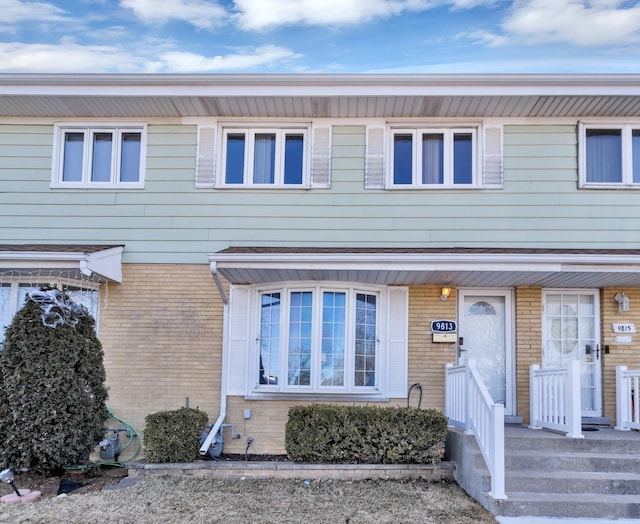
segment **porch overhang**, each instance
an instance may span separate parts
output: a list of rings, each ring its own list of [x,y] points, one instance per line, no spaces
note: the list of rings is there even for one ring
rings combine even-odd
[[[562,288],[594,288],[624,286],[631,287],[640,286],[640,250],[590,250],[443,248],[409,249],[361,248],[357,249],[313,248],[288,248],[232,247],[209,255],[212,273],[218,275],[235,284],[257,284],[282,281],[346,281],[382,285],[437,285],[448,284],[460,287],[499,287],[532,286]]]
[[[27,275],[65,272],[72,278],[97,278],[122,283],[122,269],[121,258],[124,246],[90,245],[22,245],[0,244],[0,273],[11,272],[17,275]]]

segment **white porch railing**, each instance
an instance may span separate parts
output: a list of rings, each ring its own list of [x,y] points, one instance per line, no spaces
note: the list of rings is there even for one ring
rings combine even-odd
[[[626,431],[633,429],[640,429],[640,405],[636,397],[640,381],[640,370],[628,370],[627,366],[616,366],[616,403],[617,423],[614,429]]]
[[[530,365],[530,408],[531,416],[530,429],[549,429],[566,433],[566,437],[577,438],[585,438],[582,433],[581,418],[580,361],[570,361],[568,367],[541,369],[539,365]]]
[[[471,359],[464,365],[455,366],[451,364],[446,364],[445,393],[445,410],[451,426],[464,430],[468,433],[474,435],[487,465],[491,478],[491,491],[487,494],[494,499],[507,499],[505,491],[504,430],[504,406],[493,402],[475,367],[475,362]]]

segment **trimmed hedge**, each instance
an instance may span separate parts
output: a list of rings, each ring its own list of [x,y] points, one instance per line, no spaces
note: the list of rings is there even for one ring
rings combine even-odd
[[[422,410],[412,408],[339,406],[317,404],[308,406],[297,406],[290,408],[285,437],[285,448],[290,459],[296,462],[346,463],[375,464],[437,463],[444,457],[447,421],[444,415],[434,409]]]
[[[144,433],[144,447],[146,460],[151,463],[163,463],[190,462],[199,460],[199,435],[208,421],[207,414],[197,409],[187,408],[181,408],[177,410],[160,412],[148,415],[145,419],[146,425]]]

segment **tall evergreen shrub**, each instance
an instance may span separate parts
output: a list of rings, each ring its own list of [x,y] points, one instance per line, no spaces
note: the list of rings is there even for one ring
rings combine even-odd
[[[102,346],[95,332],[95,321],[84,307],[74,303],[63,293],[54,289],[44,289],[28,299],[6,330],[4,346],[0,354],[0,464],[14,469],[25,468],[44,473],[59,473],[68,467],[86,462],[91,452],[103,436],[103,422],[107,419],[105,377]]]

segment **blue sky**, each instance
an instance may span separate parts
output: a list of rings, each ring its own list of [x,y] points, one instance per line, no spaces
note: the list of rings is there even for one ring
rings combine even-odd
[[[640,1],[604,0],[159,0],[0,0],[0,72],[23,73],[454,73],[640,73]]]

